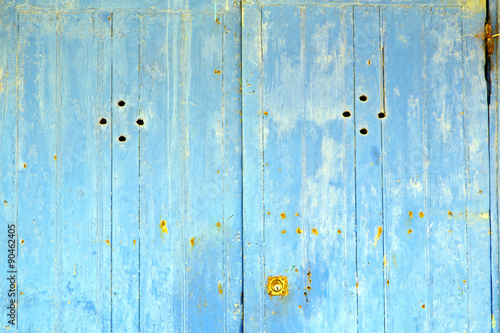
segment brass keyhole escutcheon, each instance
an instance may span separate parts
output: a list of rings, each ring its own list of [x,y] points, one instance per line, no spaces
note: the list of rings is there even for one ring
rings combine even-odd
[[[268,277],[267,285],[268,293],[270,297],[277,296],[287,296],[288,294],[288,281],[286,276],[272,276]]]

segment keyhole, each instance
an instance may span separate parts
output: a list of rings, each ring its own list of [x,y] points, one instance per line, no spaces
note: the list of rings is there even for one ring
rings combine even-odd
[[[275,292],[280,292],[282,290],[283,286],[282,282],[278,280],[274,280],[272,283],[272,290]]]

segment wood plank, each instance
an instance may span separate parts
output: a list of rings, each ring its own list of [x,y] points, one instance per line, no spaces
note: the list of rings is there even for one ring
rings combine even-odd
[[[304,262],[306,273],[303,310],[306,318],[306,331],[314,332],[331,331],[354,331],[356,327],[356,268],[354,158],[353,47],[353,14],[352,7],[325,7],[307,6],[305,13],[304,65],[303,70],[304,111],[299,121],[304,125],[300,140],[305,149],[301,151],[303,164],[302,169],[301,214],[304,226],[305,251]]]
[[[72,331],[79,327],[86,327],[92,330],[102,330],[109,326],[110,299],[109,294],[110,268],[109,247],[102,239],[103,233],[109,234],[109,215],[102,213],[110,211],[109,192],[110,150],[109,136],[99,135],[110,127],[99,124],[100,118],[109,114],[109,88],[103,92],[102,78],[99,69],[103,56],[109,60],[109,54],[103,55],[100,44],[107,38],[109,43],[109,29],[102,27],[107,33],[99,37],[94,35],[94,15],[86,13],[80,14],[62,14],[58,16],[59,24],[57,79],[59,83],[58,100],[57,138],[54,159],[56,165],[58,186],[60,195],[58,211],[61,223],[59,249],[61,257],[57,262],[60,271],[57,283],[61,291],[61,314],[59,326],[61,331]],[[107,101],[104,107],[103,98]],[[103,176],[109,182],[103,181]]]
[[[466,219],[466,166],[464,144],[464,96],[461,30],[461,14],[459,10],[451,9],[432,9],[430,26],[426,38],[428,66],[428,80],[426,88],[427,100],[427,116],[429,155],[426,184],[429,193],[421,221],[428,224],[429,249],[428,304],[425,304],[432,330],[444,328],[451,331],[468,331],[468,314],[467,265],[467,239],[468,227]]]
[[[425,64],[427,47],[425,43],[431,10],[424,8],[400,8],[388,7],[383,10],[383,29],[385,113],[385,118],[381,119],[383,125],[384,175],[384,206],[387,243],[386,261],[387,281],[387,317],[387,332],[416,331],[428,331],[430,326],[426,310],[421,307],[427,303],[427,278],[429,269],[428,254],[427,224],[419,217],[419,213],[425,210],[425,197],[429,194],[425,184],[428,149],[425,106],[426,69]]]
[[[127,331],[138,330],[140,326],[139,317],[139,293],[140,269],[139,254],[134,244],[139,238],[140,223],[139,214],[139,131],[135,122],[140,114],[141,100],[139,92],[139,32],[139,19],[138,15],[126,13],[115,13],[110,18],[112,22],[112,160],[112,230],[111,239],[105,241],[111,246],[112,278],[112,330],[119,331]]]
[[[53,331],[60,321],[60,289],[56,287],[60,281],[60,237],[61,219],[57,213],[59,200],[61,196],[54,157],[56,150],[56,139],[58,130],[59,115],[57,107],[56,48],[56,35],[57,19],[55,14],[19,14],[19,75],[20,79],[18,114],[19,129],[17,146],[18,150],[18,200],[19,278],[19,297],[18,330],[23,331]]]
[[[355,65],[354,87],[355,95],[355,123],[356,207],[357,261],[358,291],[358,322],[360,331],[383,331],[385,327],[385,306],[384,301],[386,282],[384,271],[385,253],[385,241],[382,190],[382,168],[381,124],[377,114],[383,111],[382,90],[382,63],[380,38],[380,11],[379,7],[357,6],[354,10],[354,43]]]

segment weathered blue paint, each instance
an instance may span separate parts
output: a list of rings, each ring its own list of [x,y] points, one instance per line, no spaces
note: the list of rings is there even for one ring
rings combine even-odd
[[[0,231],[2,275],[7,275],[7,225],[15,224],[18,231],[18,332],[129,331],[245,331],[376,332],[498,332],[498,121],[496,105],[487,106],[482,34],[486,6],[482,1],[390,0],[332,3],[251,1],[240,2],[194,1],[66,1],[2,1],[0,39],[5,46],[0,52],[0,193],[3,203],[0,214],[5,230]],[[284,298],[267,296],[267,276],[287,275],[290,293]],[[496,101],[498,83],[494,75],[492,101]],[[2,277],[2,299],[6,299],[7,281]],[[2,326],[7,329],[7,317],[2,313]]]
[[[334,331],[434,331],[473,332],[496,331],[498,268],[496,230],[498,221],[489,213],[497,204],[490,193],[489,167],[496,171],[497,165],[490,161],[484,56],[481,37],[485,16],[485,4],[480,2],[457,3],[421,2],[403,6],[390,6],[394,1],[374,2],[370,5],[337,6],[297,2],[278,3],[263,1],[245,3],[243,9],[243,76],[251,85],[243,88],[244,132],[244,234],[251,244],[245,247],[245,325],[249,330]],[[264,284],[268,275],[287,275],[290,283],[290,295],[284,299],[268,298]],[[335,12],[351,13],[352,20],[346,28],[336,31],[334,45],[324,41],[332,27],[343,26]],[[331,231],[343,221],[347,224],[343,241]],[[349,132],[340,120],[346,108],[353,116],[342,121],[352,126]],[[309,285],[312,289],[300,298],[298,291]],[[336,290],[343,298],[335,294],[326,298],[324,290]],[[317,12],[328,15],[323,24],[318,21]],[[298,224],[304,232],[299,235],[294,231]],[[287,213],[284,221],[277,217],[282,211]],[[320,178],[322,168],[327,171],[325,180]],[[262,202],[255,197],[256,192],[263,194]],[[361,128],[369,130],[367,136],[360,133]],[[341,71],[350,64],[353,71]],[[343,92],[354,105],[345,102]],[[348,201],[353,190],[355,202]],[[341,243],[345,252],[336,251]],[[314,32],[307,30],[316,22]],[[312,44],[319,41],[320,50]],[[336,75],[325,77],[332,70]],[[315,277],[321,287],[315,287]]]

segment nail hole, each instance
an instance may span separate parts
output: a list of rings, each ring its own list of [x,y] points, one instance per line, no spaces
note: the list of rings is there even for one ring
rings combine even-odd
[[[385,116],[385,113],[381,112],[379,113],[378,114],[378,118],[381,119],[385,118],[386,114]]]
[[[108,121],[104,118],[101,118],[99,122],[101,125],[105,125],[107,122]]]
[[[143,119],[139,119],[136,121],[137,125],[142,126],[144,125],[144,123]]]
[[[368,100],[366,99],[368,99],[366,95],[362,95],[359,97],[360,101],[364,102]]]
[[[343,115],[343,117],[347,118],[351,116],[351,113],[348,111],[344,111],[342,115]]]
[[[120,142],[125,142],[126,141],[126,137],[124,136],[120,136],[119,139]]]
[[[124,102],[126,101],[121,100],[118,102],[118,106],[123,107],[124,107],[126,103]]]
[[[368,130],[366,128],[362,128],[361,130],[360,128],[360,134],[365,135],[369,134],[368,133]]]

